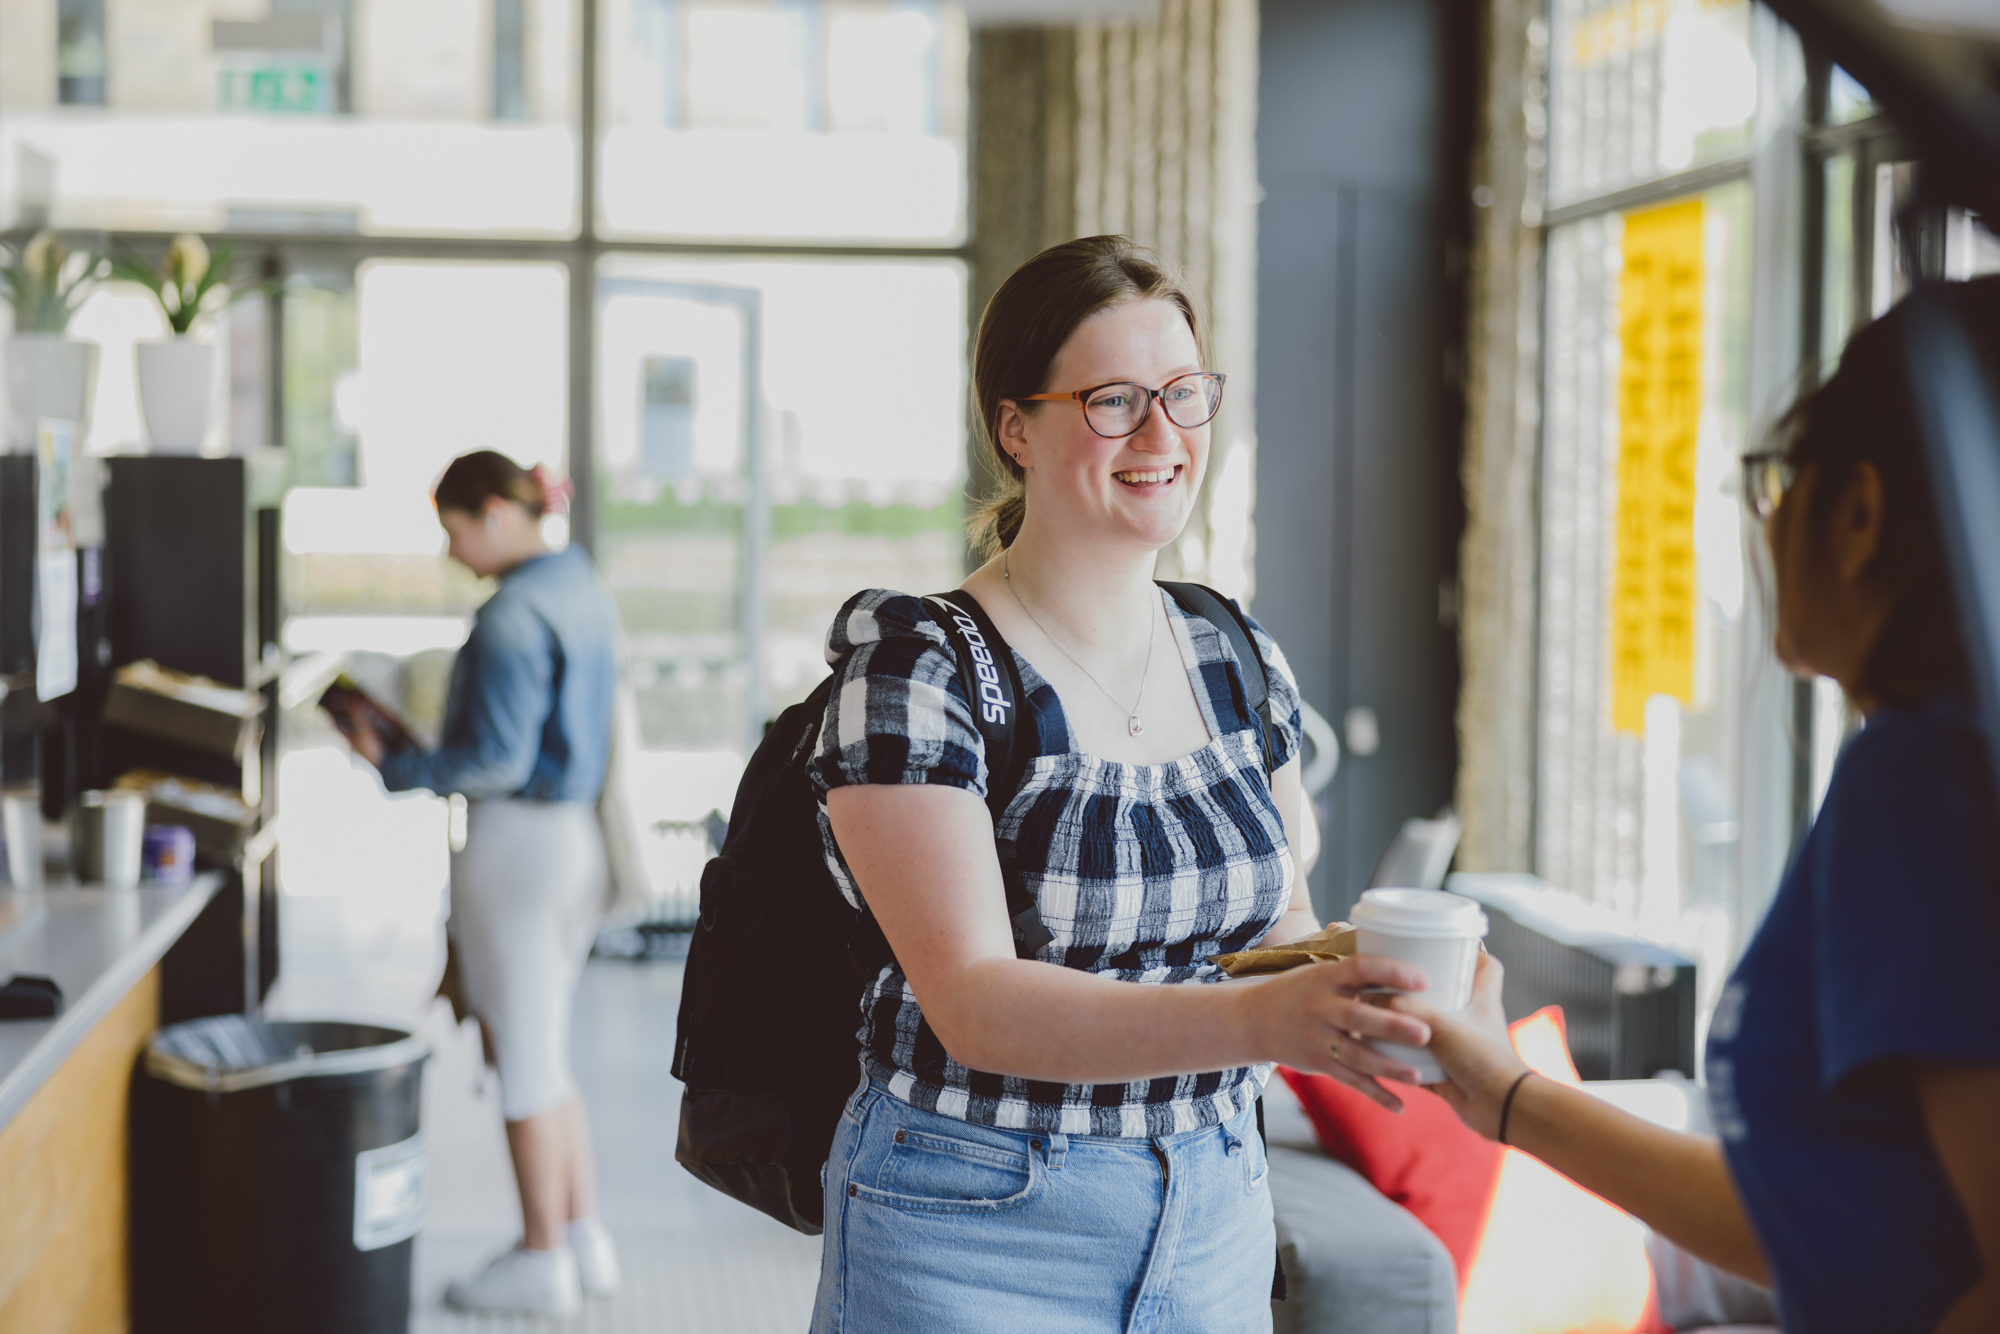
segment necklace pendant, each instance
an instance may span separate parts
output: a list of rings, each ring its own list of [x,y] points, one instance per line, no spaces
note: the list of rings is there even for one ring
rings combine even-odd
[[[1144,728],[1139,716],[1135,713],[1128,717],[1128,735],[1135,738],[1143,734]]]

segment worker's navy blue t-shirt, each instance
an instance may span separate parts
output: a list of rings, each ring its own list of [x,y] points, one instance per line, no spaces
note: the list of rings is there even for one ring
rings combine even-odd
[[[1912,1074],[1914,1064],[2000,1065],[2000,819],[1982,731],[1969,704],[1942,700],[1918,709],[1876,711],[1839,758],[1824,804],[1765,921],[1722,995],[1711,1023],[1706,1068],[1712,1108],[1735,1182],[1769,1260],[1786,1334],[1927,1334],[1983,1272],[1974,1237],[1927,1134]]]

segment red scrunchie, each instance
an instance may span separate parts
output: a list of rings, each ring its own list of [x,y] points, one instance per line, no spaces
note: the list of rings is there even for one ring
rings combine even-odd
[[[529,474],[541,490],[544,514],[568,514],[574,491],[573,484],[567,479],[554,477],[539,463],[529,469]]]

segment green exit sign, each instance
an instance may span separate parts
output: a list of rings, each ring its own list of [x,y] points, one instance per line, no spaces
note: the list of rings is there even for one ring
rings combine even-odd
[[[218,105],[224,111],[300,114],[326,114],[334,110],[332,81],[326,68],[317,60],[281,59],[228,63],[219,74]]]

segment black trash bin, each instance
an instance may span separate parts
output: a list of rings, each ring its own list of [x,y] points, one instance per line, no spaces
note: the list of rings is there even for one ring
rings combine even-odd
[[[426,1157],[419,1122],[423,1041],[407,1031],[342,1022],[272,1022],[226,1015],[172,1026],[153,1036],[133,1080],[131,1136],[133,1326],[141,1334],[406,1334],[410,1313],[413,1239],[423,1220]]]

